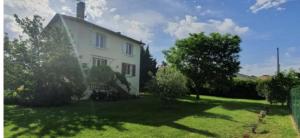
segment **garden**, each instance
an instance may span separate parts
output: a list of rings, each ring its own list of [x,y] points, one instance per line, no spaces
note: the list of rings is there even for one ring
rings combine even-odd
[[[279,72],[267,79],[242,79],[236,76],[240,68],[239,56],[241,39],[236,35],[215,33],[207,34],[201,33],[191,34],[188,38],[177,40],[175,46],[163,52],[167,60],[159,66],[149,52],[149,48],[142,48],[141,57],[141,69],[140,88],[145,92],[137,96],[129,95],[130,85],[124,74],[114,71],[107,65],[88,67],[79,64],[78,57],[63,28],[58,27],[42,28],[42,18],[36,15],[32,19],[28,18],[21,19],[15,14],[16,21],[28,37],[11,40],[6,33],[4,41],[4,100],[5,104],[4,113],[4,129],[5,137],[246,137],[267,137],[271,138],[284,137],[298,137],[297,126],[291,116],[291,111],[296,123],[299,115],[297,100],[294,95],[298,95],[300,82],[300,73],[294,70]],[[93,91],[89,100],[80,100],[87,88]],[[96,87],[91,88],[91,84]]]

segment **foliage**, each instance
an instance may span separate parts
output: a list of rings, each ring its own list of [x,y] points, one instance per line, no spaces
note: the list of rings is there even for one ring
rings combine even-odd
[[[146,83],[152,79],[152,76],[156,76],[155,75],[157,71],[157,66],[156,68],[157,63],[155,59],[152,56],[149,51],[149,47],[147,45],[146,50],[143,46],[141,49],[141,53],[140,66],[140,89],[142,90],[146,89],[145,88]]]
[[[126,78],[124,74],[117,72],[115,72],[116,78],[118,80],[123,84],[126,85],[128,91],[130,91],[130,84]]]
[[[18,96],[16,91],[9,90],[5,90],[4,93],[4,103],[7,104],[13,104],[11,105],[16,104],[17,104],[18,97],[16,96]]]
[[[270,92],[269,97],[268,99],[271,104],[273,103],[277,103],[278,102],[282,104],[282,105],[286,102],[288,97],[287,98],[289,91],[289,87],[288,89],[287,84],[289,81],[284,76],[281,72],[274,77],[272,79],[269,84]]]
[[[208,89],[202,92],[206,95],[211,95],[223,97],[235,98],[252,99],[262,99],[262,96],[259,95],[257,89],[256,91],[257,83],[257,82],[253,80],[246,80],[234,79],[232,83],[228,83],[227,86],[227,88],[219,89],[221,88],[213,89]]]
[[[138,97],[134,95],[130,95],[129,93],[121,91],[111,91],[108,93],[101,92],[97,91],[94,90],[90,98],[95,101],[115,101],[129,99],[136,98]]]
[[[23,90],[18,92],[18,104],[33,106],[53,106],[66,104],[72,102],[73,99],[78,99],[85,89],[83,73],[81,71],[76,55],[65,31],[65,29],[58,26],[49,26],[44,29],[42,23],[43,19],[39,16],[35,15],[32,20],[27,17],[20,19],[16,14],[15,16],[16,21],[23,30],[23,37],[10,41],[7,36],[5,39],[5,80],[5,89],[15,90],[17,87],[24,86]]]
[[[299,130],[300,132],[300,103],[299,105],[300,101],[300,85],[299,85],[295,86],[295,87],[291,89],[291,105],[290,105],[292,113],[294,119],[296,124],[297,124]]]
[[[257,82],[256,91],[258,92],[258,96],[259,95],[266,98],[267,101],[268,99],[268,97],[270,93],[269,85],[271,80],[258,80]]]
[[[89,73],[87,78],[87,82],[96,86],[96,88],[92,88],[93,92],[90,98],[93,100],[100,101],[113,101],[117,100],[126,99],[133,97],[128,93],[130,90],[130,84],[127,80],[125,76],[121,73],[115,72],[108,66],[104,65],[99,65],[101,66],[93,66],[89,71]],[[127,90],[126,92],[124,89],[119,86],[118,81],[126,86]],[[104,92],[101,91],[105,90],[104,91]]]
[[[154,92],[154,94],[158,96],[161,100],[165,102],[169,102],[173,101],[177,98],[184,95],[188,92],[188,89],[186,85],[187,83],[187,79],[184,75],[174,68],[170,67],[166,66],[168,67],[163,67],[159,68],[155,78],[149,83],[148,87],[150,91]]]
[[[115,79],[115,74],[112,69],[109,66],[103,65],[99,66],[93,66],[89,71],[89,73],[87,79],[88,83],[99,83],[108,84],[114,81]]]
[[[247,80],[234,80],[233,85],[232,85],[228,94],[231,97],[237,98],[254,99],[260,99],[263,98],[259,95],[257,90],[256,89],[257,85],[257,81]]]
[[[240,49],[239,43],[240,45],[241,40],[238,35],[233,35],[225,34],[227,35],[222,35],[218,33],[212,33],[209,35],[205,35],[203,32],[198,34],[192,34],[187,38],[176,41],[175,47],[173,47],[167,51],[164,52],[166,57],[167,62],[174,66],[178,69],[195,83],[197,94],[197,99],[199,99],[199,94],[205,87],[222,88],[226,84],[231,81],[234,76],[234,74],[238,72],[240,67],[239,66],[240,62],[238,61]]]

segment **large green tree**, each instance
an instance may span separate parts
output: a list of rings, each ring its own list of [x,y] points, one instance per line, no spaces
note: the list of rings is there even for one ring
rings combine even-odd
[[[241,41],[240,37],[236,35],[232,35],[228,34],[223,35],[218,33],[211,33],[210,35],[206,35],[203,33],[199,33],[197,34],[192,34],[187,38],[176,41],[175,46],[164,52],[167,62],[178,69],[188,77],[194,82],[197,95],[197,99],[199,99],[199,92],[203,91],[204,87],[210,87],[217,88],[224,87],[234,76],[234,74],[238,72],[240,67],[239,57],[240,47],[239,45]]]
[[[141,48],[141,52],[140,67],[140,89],[144,90],[145,86],[148,81],[152,79],[152,75],[153,76],[155,75],[157,71],[157,66],[156,68],[157,63],[155,59],[154,59],[150,53],[148,45],[146,48]]]
[[[58,105],[68,103],[75,97],[79,98],[85,89],[84,77],[77,59],[77,56],[71,44],[65,28],[61,25],[53,26],[48,26],[47,28],[43,28],[43,20],[40,16],[36,15],[31,19],[27,17],[19,18],[16,14],[15,17],[16,21],[23,30],[21,37],[11,41],[6,36],[5,41],[5,67],[4,71],[5,89],[10,89],[14,90],[21,86],[24,88],[24,92],[20,93],[21,98],[19,99],[20,104],[33,105]]]

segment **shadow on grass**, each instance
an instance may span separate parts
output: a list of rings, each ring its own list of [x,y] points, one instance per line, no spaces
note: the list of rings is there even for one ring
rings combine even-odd
[[[101,103],[99,102],[85,101],[75,104],[61,107],[43,108],[29,108],[10,106],[5,106],[4,114],[4,126],[7,126],[11,124],[16,125],[10,130],[12,134],[11,137],[18,137],[24,135],[34,135],[38,137],[48,136],[53,137],[68,137],[77,135],[81,131],[85,129],[92,129],[102,131],[106,130],[104,126],[108,126],[121,132],[124,131],[130,131],[123,126],[124,123],[133,123],[156,127],[163,126],[167,126],[172,128],[202,135],[208,137],[218,137],[218,135],[212,132],[198,128],[193,128],[175,122],[178,120],[185,117],[190,116],[212,118],[217,118],[236,122],[232,117],[220,114],[209,113],[205,111],[216,106],[222,106],[230,110],[242,109],[251,110],[256,106],[263,106],[261,104],[238,102],[222,101],[207,99],[202,99],[198,104],[188,99],[185,101],[179,101],[172,105],[171,109],[163,109],[161,103],[156,99],[151,96],[147,96],[140,99],[134,100],[115,102],[105,102]],[[236,104],[239,106],[234,106]]]

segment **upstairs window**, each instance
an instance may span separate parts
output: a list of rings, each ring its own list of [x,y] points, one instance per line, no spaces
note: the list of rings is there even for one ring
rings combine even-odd
[[[96,33],[96,46],[94,47],[99,48],[105,48],[105,36],[98,33]]]
[[[99,58],[97,57],[93,57],[93,66],[107,65],[107,59]]]
[[[126,50],[125,48],[126,52],[125,50],[126,54],[127,55],[128,55],[132,56],[133,54],[133,45],[130,43],[126,43]]]

